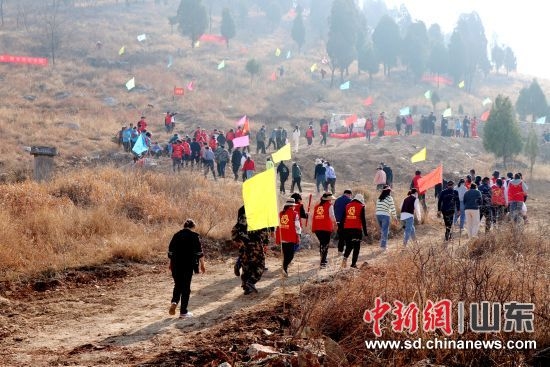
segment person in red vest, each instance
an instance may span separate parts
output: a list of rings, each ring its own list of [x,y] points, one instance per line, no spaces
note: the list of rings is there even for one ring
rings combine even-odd
[[[346,244],[341,267],[345,268],[347,264],[347,260],[353,249],[351,268],[357,268],[357,264],[362,236],[368,236],[366,223],[364,197],[360,194],[356,194],[353,200],[347,204],[345,209],[342,227],[343,227],[343,233]]]
[[[171,156],[173,165],[172,166],[173,172],[176,172],[176,166],[178,172],[180,171],[182,163],[183,151],[183,146],[181,140],[177,139],[175,143],[172,143],[172,154]]]
[[[335,199],[331,193],[324,193],[322,196],[319,204],[314,207],[312,221],[312,230],[318,238],[320,245],[320,265],[321,269],[325,268],[327,264],[327,257],[331,236],[334,229],[335,216],[334,215],[334,209],[331,201]]]
[[[378,129],[378,136],[384,136],[385,124],[385,119],[384,112],[381,112],[378,119],[377,123]]]
[[[228,152],[231,153],[232,153],[233,147],[233,140],[235,137],[235,133],[233,129],[230,129],[226,134],[225,136],[227,144],[228,144]]]
[[[195,130],[193,134],[193,138],[195,138],[198,142],[199,140],[201,131],[201,127],[199,125],[196,130]]]
[[[423,210],[423,214],[422,218],[425,218],[427,214],[427,206],[425,198],[425,191],[420,191],[418,181],[422,176],[421,175],[421,171],[417,170],[416,172],[415,170],[415,175],[412,180],[410,187],[411,189],[414,188],[417,190],[418,194],[418,199],[421,205]]]
[[[307,213],[304,207],[302,195],[298,193],[293,193],[290,197],[295,200],[296,205],[295,208],[296,211],[299,215],[301,225],[302,223],[302,219],[307,219],[309,215],[308,212]]]
[[[183,150],[183,163],[185,164],[186,168],[191,160],[191,156],[190,139],[187,135],[186,141],[185,139],[182,144]]]
[[[294,258],[295,250],[295,246],[300,242],[301,226],[299,216],[294,207],[297,206],[293,198],[287,200],[282,210],[279,214],[279,220],[280,224],[276,231],[276,243],[282,246],[283,257],[282,274],[284,277],[288,277],[288,267]]]
[[[141,118],[137,123],[137,131],[140,133],[146,130],[147,126],[147,122],[145,120],[145,116],[141,116]]]
[[[239,126],[236,131],[235,136],[236,138],[244,136],[244,132],[242,128],[242,126]]]
[[[305,136],[307,141],[307,145],[310,146],[312,145],[313,139],[315,135],[314,133],[313,126],[312,127],[311,123],[306,131]]]
[[[211,136],[208,143],[209,146],[212,150],[213,151],[217,148],[218,142],[217,144],[217,140],[214,135],[211,135]]]
[[[528,193],[528,187],[522,179],[520,174],[516,173],[513,178],[508,184],[508,195],[509,211],[511,219],[517,224],[522,216],[522,211],[523,205],[527,197]]]
[[[320,144],[323,145],[323,144],[326,145],[327,143],[327,137],[329,129],[329,125],[327,120],[325,119],[320,120],[322,121],[320,130],[322,138]]]
[[[242,167],[243,175],[243,181],[250,178],[254,175],[255,169],[255,163],[252,159],[250,155],[248,155],[244,162]]]
[[[368,117],[365,122],[364,128],[366,136],[366,138],[370,143],[371,138],[371,134],[373,130],[373,120],[372,115]]]
[[[495,184],[491,186],[491,190],[492,194],[491,198],[492,210],[492,220],[493,224],[500,224],[504,218],[506,205],[505,191],[503,185],[503,180],[497,177]]]

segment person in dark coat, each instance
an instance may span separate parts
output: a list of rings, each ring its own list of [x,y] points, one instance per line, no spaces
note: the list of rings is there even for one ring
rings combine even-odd
[[[178,302],[181,300],[180,309],[180,318],[187,318],[192,317],[192,313],[187,310],[191,290],[190,287],[193,273],[205,273],[205,267],[203,257],[203,253],[199,235],[193,231],[196,225],[192,219],[187,219],[184,224],[184,228],[176,233],[173,237],[169,245],[168,252],[168,256],[170,260],[170,267],[174,283],[173,294],[169,311],[169,315],[175,315]]]
[[[438,201],[438,218],[442,215],[444,220],[445,226],[445,241],[448,241],[452,239],[452,226],[455,213],[457,217],[460,216],[460,203],[458,191],[454,190],[454,183],[452,180],[447,182],[447,188],[440,193]]]
[[[279,176],[280,182],[280,192],[284,194],[286,193],[285,187],[285,183],[288,179],[290,172],[288,168],[284,163],[282,160],[277,167],[277,172]]]

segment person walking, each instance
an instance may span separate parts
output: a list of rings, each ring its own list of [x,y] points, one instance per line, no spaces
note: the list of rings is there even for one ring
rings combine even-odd
[[[321,125],[320,129],[321,137],[320,145],[325,145],[326,147],[327,142],[327,138],[329,129],[329,125],[327,120],[325,119],[321,119]]]
[[[318,239],[320,244],[320,267],[325,268],[327,264],[327,257],[331,236],[334,229],[335,216],[334,215],[334,209],[332,203],[334,199],[333,195],[329,193],[326,193],[322,195],[319,203],[314,207],[312,221],[312,232],[314,232]]]
[[[416,242],[416,236],[414,224],[414,215],[416,214],[417,219],[420,223],[421,219],[421,213],[418,198],[417,190],[413,188],[407,193],[407,197],[403,201],[401,207],[401,211],[400,218],[404,225],[404,234],[403,245],[407,246],[409,239],[411,239]]]
[[[171,156],[172,160],[172,169],[174,173],[178,170],[179,173],[182,165],[183,149],[182,141],[178,139],[177,141],[171,144],[172,152]]]
[[[391,219],[392,217],[397,222],[397,218],[395,204],[392,196],[391,195],[391,188],[389,185],[385,185],[382,190],[378,199],[376,203],[375,215],[378,223],[380,227],[380,245],[381,249],[385,251],[387,248],[387,243]]]
[[[330,191],[333,195],[335,193],[335,189],[336,175],[334,168],[331,165],[329,161],[325,162],[326,173],[325,174],[326,178],[325,191],[328,191],[328,187],[330,186]]]
[[[379,165],[375,174],[373,182],[376,186],[376,190],[379,191],[386,185],[387,178],[382,166],[380,165]]]
[[[260,151],[262,154],[266,154],[265,139],[266,141],[266,131],[265,126],[262,126],[256,135],[256,141],[257,145],[256,152],[257,155]]]
[[[312,145],[313,139],[315,135],[314,133],[313,126],[312,127],[311,123],[306,131],[305,136],[307,141],[307,145],[310,146]]]
[[[204,148],[203,165],[204,163],[204,177],[207,178],[207,175],[209,171],[211,171],[215,181],[216,180],[217,180],[216,174],[214,170],[214,161],[215,157],[214,153],[207,144]]]
[[[243,205],[238,211],[238,219],[231,232],[232,239],[239,247],[239,256],[237,262],[239,266],[235,268],[235,275],[241,277],[241,285],[245,295],[258,292],[256,288],[256,284],[261,278],[265,269],[265,259],[264,246],[269,243],[269,233],[267,228],[252,231],[248,231],[246,213]]]
[[[440,194],[438,200],[438,218],[442,215],[444,220],[445,226],[445,241],[450,241],[452,238],[452,229],[453,221],[455,217],[461,215],[461,209],[459,195],[458,191],[454,189],[454,183],[452,180],[447,182],[447,186]]]
[[[244,175],[243,176],[243,182],[247,179],[251,178],[254,174],[255,170],[255,163],[252,159],[250,155],[251,154],[248,154],[246,159],[243,164],[242,169]]]
[[[457,187],[455,189],[457,192],[459,196],[459,211],[455,214],[454,223],[456,225],[458,220],[459,224],[459,228],[461,232],[464,228],[465,219],[464,202],[464,195],[468,189],[470,183],[466,184],[466,181],[462,178],[461,178],[458,183]]]
[[[413,178],[411,182],[410,188],[416,188],[418,193],[418,198],[420,202],[423,212],[423,217],[424,219],[427,215],[427,206],[425,198],[425,191],[421,191],[419,188],[419,184],[418,182],[422,176],[421,177],[421,173],[420,169],[415,171],[415,175]]]
[[[344,251],[345,244],[345,240],[343,232],[343,221],[345,213],[346,206],[351,202],[352,190],[346,189],[341,196],[336,199],[333,206],[334,210],[334,214],[337,226],[338,244],[338,256],[342,256]]]
[[[513,179],[508,182],[508,197],[509,209],[510,217],[514,223],[518,223],[522,217],[522,211],[523,205],[528,193],[528,187],[522,179],[520,174],[516,173],[513,178]]]
[[[476,237],[479,230],[480,222],[480,208],[482,197],[481,192],[477,189],[477,185],[474,183],[472,183],[469,190],[464,194],[465,221],[465,227],[467,232],[470,239]]]
[[[384,136],[385,132],[385,119],[384,112],[381,112],[378,119],[377,123],[378,131],[378,136],[380,137]]]
[[[291,169],[292,177],[291,190],[291,194],[292,192],[293,194],[295,185],[297,185],[299,192],[302,193],[301,182],[302,172],[301,174],[301,169],[297,163],[298,162],[294,162],[292,165]]]
[[[277,167],[277,174],[279,175],[280,185],[280,191],[282,194],[286,194],[285,186],[285,182],[286,182],[289,176],[289,170],[287,166],[285,165],[283,161],[281,161]]]
[[[202,247],[199,235],[194,230],[196,226],[192,219],[187,219],[184,224],[183,229],[175,233],[168,247],[168,257],[170,260],[170,269],[174,281],[174,285],[171,303],[169,310],[169,315],[175,315],[178,303],[180,302],[180,318],[188,318],[194,315],[188,311],[188,305],[191,289],[191,284],[193,273],[205,273],[205,267]]]
[[[321,159],[317,158],[315,161],[314,176],[315,182],[316,180],[316,185],[317,193],[320,193],[320,185],[325,191],[326,187],[325,185],[326,179],[326,168],[323,164],[323,162]]]
[[[277,133],[278,129],[276,128],[275,128],[271,131],[267,147],[268,150],[271,146],[273,143],[273,149],[276,150],[277,148],[277,143],[276,145],[277,137]]]
[[[239,148],[235,148],[232,153],[231,158],[232,172],[233,170],[234,176],[234,180],[237,181],[240,167],[241,164],[242,154]]]
[[[362,236],[368,236],[366,223],[364,197],[360,194],[356,194],[354,198],[346,205],[342,222],[343,233],[345,240],[345,253],[344,251],[341,267],[344,268],[347,266],[347,259],[353,250],[351,266],[353,268],[357,268],[357,262],[360,250],[360,244]]]
[[[504,193],[503,181],[501,178],[497,178],[494,185],[491,188],[492,196],[491,194],[492,213],[492,217],[493,225],[499,225],[502,221],[505,215],[506,201]]]
[[[489,185],[490,181],[489,177],[484,177],[481,182],[481,185],[479,185],[478,189],[481,193],[482,197],[480,208],[480,220],[485,217],[485,233],[489,232],[491,227],[492,221],[492,193],[491,188]]]
[[[298,125],[296,125],[292,133],[293,145],[294,149],[293,149],[296,154],[299,150],[299,143],[300,137],[301,135],[300,130]]]
[[[386,184],[390,186],[391,188],[393,185],[393,172],[390,166],[386,165],[385,163],[381,162],[380,165],[381,166],[383,167],[383,170],[386,175]]]
[[[370,142],[371,140],[371,135],[373,131],[374,127],[373,122],[373,118],[371,114],[366,120],[365,123],[364,128],[365,132],[366,140]]]
[[[294,199],[290,198],[285,203],[283,209],[279,214],[279,226],[276,230],[276,243],[281,245],[283,254],[283,263],[281,271],[284,277],[288,277],[288,267],[294,258],[295,250],[300,242],[301,228],[300,220],[298,212],[295,209],[296,203]]]
[[[268,157],[266,158],[265,169],[266,171],[272,168],[274,168],[274,163],[271,158],[272,157]]]

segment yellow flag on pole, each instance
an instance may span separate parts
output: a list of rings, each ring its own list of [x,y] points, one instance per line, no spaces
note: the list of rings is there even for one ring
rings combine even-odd
[[[465,82],[463,79],[458,85],[459,88],[464,88],[465,84]]]
[[[425,146],[422,150],[415,154],[411,157],[411,162],[414,163],[426,160],[427,151]]]
[[[311,65],[310,70],[312,73],[316,71],[317,69],[317,64],[315,63]]]
[[[281,55],[281,51],[280,48],[277,48],[275,52],[275,56],[279,57]]]
[[[245,181],[242,186],[242,193],[249,231],[262,229],[268,227],[277,227],[279,224],[279,220],[277,203],[276,182],[276,175],[274,167],[257,174]]]
[[[121,56],[125,53],[125,46],[122,46],[119,50],[118,55]]]
[[[273,163],[277,163],[284,160],[290,160],[291,158],[291,149],[290,144],[287,144],[281,148],[277,151],[273,153],[272,154],[272,159]]]

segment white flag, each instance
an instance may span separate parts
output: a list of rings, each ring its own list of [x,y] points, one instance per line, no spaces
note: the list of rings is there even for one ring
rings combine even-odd
[[[135,86],[135,77],[131,78],[127,83],[126,81],[126,87],[128,90],[128,91],[132,90]]]
[[[146,34],[140,34],[142,35],[138,35],[137,38],[138,41],[141,42],[145,40],[146,40]]]

